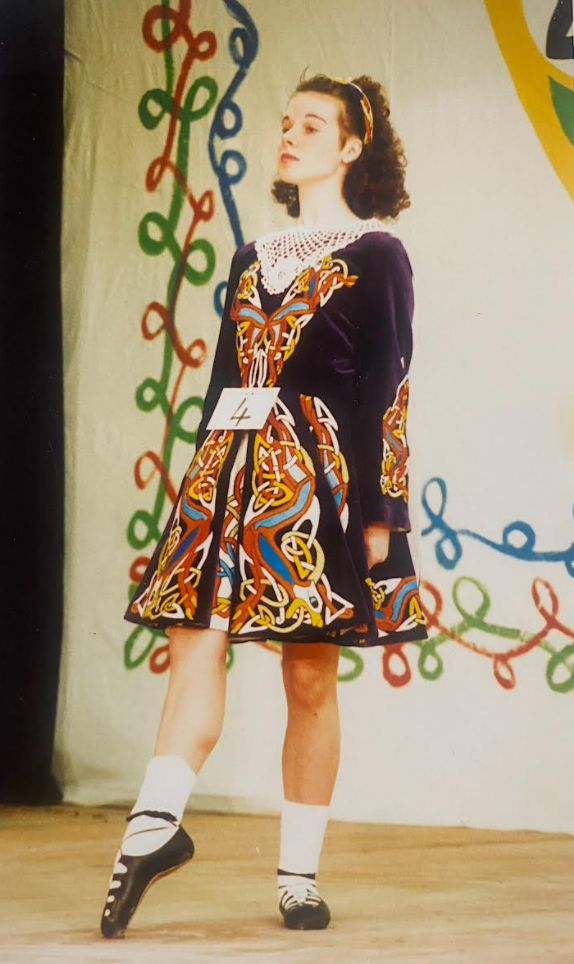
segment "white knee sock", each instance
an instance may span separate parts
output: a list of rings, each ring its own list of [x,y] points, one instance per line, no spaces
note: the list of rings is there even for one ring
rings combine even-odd
[[[161,755],[152,757],[147,766],[143,782],[137,799],[130,813],[136,813],[143,810],[153,810],[171,813],[180,822],[189,796],[198,777],[182,757],[175,755]],[[177,826],[161,817],[151,817],[143,814],[130,820],[123,837],[121,848],[125,855],[137,856],[154,851],[167,842],[177,832]]]
[[[317,874],[320,856],[330,808],[328,805],[315,805],[283,800],[281,814],[281,827],[280,850],[278,869],[285,873],[278,875],[278,885],[283,886],[289,882],[288,876]]]

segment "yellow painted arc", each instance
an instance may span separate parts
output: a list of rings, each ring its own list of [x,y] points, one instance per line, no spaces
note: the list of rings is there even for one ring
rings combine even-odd
[[[494,33],[520,99],[547,156],[570,197],[574,202],[574,149],[561,127],[552,102],[548,77],[574,91],[574,77],[559,69],[542,54],[533,39],[524,16],[521,0],[484,0]]]

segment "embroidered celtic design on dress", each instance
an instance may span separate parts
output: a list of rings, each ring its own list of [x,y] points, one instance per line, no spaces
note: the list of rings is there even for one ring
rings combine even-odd
[[[237,562],[239,521],[243,492],[247,443],[247,435],[243,434],[239,445],[229,479],[224,518],[221,533],[217,567],[212,595],[212,606],[210,620],[210,627],[228,631],[231,608],[231,599],[233,584],[233,576]]]
[[[354,610],[350,602],[332,591],[326,573],[324,551],[316,536],[320,513],[313,464],[296,433],[294,422],[285,406],[277,400],[264,427],[254,434],[254,464],[241,544],[237,540],[242,500],[248,497],[244,489],[247,435],[241,441],[230,474],[212,600],[210,626],[241,634],[268,628],[285,634],[303,623],[325,627],[336,618],[351,617]],[[145,591],[130,605],[133,612],[152,619],[192,620],[197,610],[198,584],[213,536],[211,529],[217,484],[235,434],[232,430],[213,429],[208,431],[188,470],[167,539],[162,548],[157,567]],[[231,315],[237,324],[236,345],[243,386],[272,387],[299,342],[301,331],[338,288],[355,284],[358,276],[349,274],[347,263],[326,254],[319,268],[308,267],[294,280],[277,309],[268,316],[262,308],[258,288],[258,260],[243,272],[232,304]],[[348,520],[347,494],[348,468],[338,445],[336,420],[321,400],[304,396],[303,410],[322,445],[323,465],[344,529]],[[241,572],[240,598],[230,624],[233,573],[238,564]]]
[[[318,271],[311,267],[303,271],[295,280],[285,295],[280,306],[268,316],[262,308],[257,283],[260,261],[255,261],[241,276],[231,309],[231,316],[237,323],[236,346],[243,387],[265,387],[274,385],[286,361],[293,353],[300,339],[303,328],[310,322],[318,308],[324,306],[338,288],[354,286],[358,275],[350,275],[345,261],[326,255]]]
[[[382,424],[383,453],[382,455],[380,484],[382,493],[394,498],[402,497],[408,503],[408,460],[409,452],[406,435],[406,428],[409,386],[408,375],[405,375],[397,388],[394,401],[387,409],[383,417]]]
[[[332,492],[343,530],[347,530],[349,518],[349,509],[347,503],[349,476],[348,466],[343,453],[340,448],[337,434],[338,426],[335,418],[325,403],[321,399],[314,396],[300,395],[300,402],[302,410],[317,438],[317,446],[320,453],[323,470]]]
[[[255,630],[267,629],[270,635],[288,634],[301,625],[326,627],[336,619],[353,617],[354,609],[350,602],[333,591],[325,571],[325,554],[316,536],[320,517],[320,505],[316,495],[315,470],[310,456],[302,446],[296,432],[293,414],[278,398],[263,428],[256,432],[254,440],[254,464],[249,502],[245,511],[243,532],[239,552],[241,582],[238,601],[231,620],[231,632],[246,635]]]
[[[287,634],[300,625],[327,626],[335,619],[352,617],[354,609],[350,602],[333,592],[326,575],[324,551],[317,538],[320,510],[313,463],[297,435],[294,419],[279,398],[272,408],[264,427],[254,434],[254,462],[249,503],[246,508],[239,558],[241,576],[240,597],[232,619],[231,632],[244,635],[256,629],[267,628],[270,633]],[[242,274],[231,310],[237,325],[236,344],[243,386],[272,386],[299,342],[302,330],[338,288],[354,285],[358,276],[349,274],[347,263],[326,254],[319,269],[307,268],[293,282],[276,310],[268,316],[262,309],[257,283],[259,264],[257,260]],[[324,469],[345,528],[349,517],[346,501],[348,470],[336,437],[336,422],[326,406],[308,396],[302,396],[302,409],[325,448]],[[333,471],[328,460],[328,446],[338,455],[337,470]]]
[[[130,607],[131,611],[145,618],[167,617],[174,620],[183,618],[193,619],[197,606],[197,589],[202,570],[213,536],[212,525],[218,480],[233,440],[233,432],[229,430],[212,430],[201,447],[197,450],[184,478],[169,533],[162,547],[155,570],[144,592],[133,600]]]
[[[375,612],[375,616],[379,637],[383,637],[391,633],[413,629],[418,625],[426,625],[426,619],[421,608],[417,580],[414,576],[388,578],[375,581],[371,576],[367,577],[366,582],[371,591]]]

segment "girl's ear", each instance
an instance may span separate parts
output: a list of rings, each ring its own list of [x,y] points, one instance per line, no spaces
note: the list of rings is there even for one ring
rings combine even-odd
[[[362,152],[363,144],[359,137],[355,136],[349,137],[344,146],[342,152],[342,160],[346,163],[352,163],[359,157]]]

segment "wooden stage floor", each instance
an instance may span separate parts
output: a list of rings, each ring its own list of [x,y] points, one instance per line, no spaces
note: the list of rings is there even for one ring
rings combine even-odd
[[[125,964],[184,964],[249,964],[388,964],[574,964],[574,837],[570,835],[344,823],[332,821],[328,827],[319,877],[322,894],[330,905],[333,919],[329,929],[317,933],[286,930],[276,908],[275,875],[278,848],[278,818],[188,813],[183,820],[197,847],[193,861],[157,883],[148,891],[123,940],[106,941],[99,936],[99,921],[115,852],[124,828],[124,810],[69,807],[27,808],[0,807],[0,961],[10,964],[33,961],[42,964]]]

